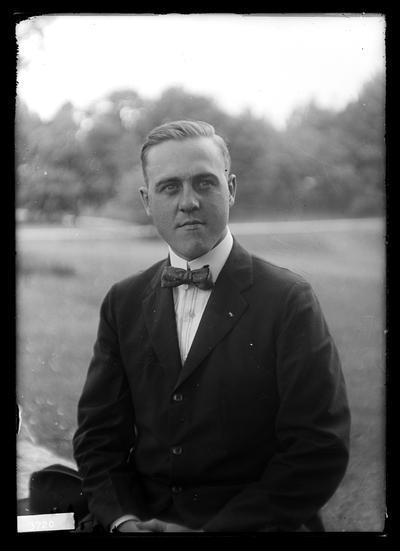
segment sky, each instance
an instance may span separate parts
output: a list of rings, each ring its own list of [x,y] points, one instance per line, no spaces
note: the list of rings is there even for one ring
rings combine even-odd
[[[46,121],[68,100],[81,109],[116,89],[132,88],[145,98],[155,99],[169,86],[182,86],[186,91],[211,97],[228,113],[237,114],[248,107],[255,115],[262,116],[278,127],[282,127],[294,108],[305,105],[313,100],[321,107],[340,109],[356,98],[363,84],[385,68],[385,20],[383,15],[288,15],[201,14],[197,15],[64,15],[36,17],[36,21],[44,24],[42,39],[35,35],[23,38],[28,22],[23,21],[17,25],[16,32],[19,51],[24,63],[17,66],[17,95]]]

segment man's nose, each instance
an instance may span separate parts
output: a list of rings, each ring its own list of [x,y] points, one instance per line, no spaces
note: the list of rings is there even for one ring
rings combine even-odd
[[[189,212],[198,209],[200,205],[198,196],[191,184],[185,182],[182,187],[182,191],[180,197],[180,201],[179,206],[180,210]]]

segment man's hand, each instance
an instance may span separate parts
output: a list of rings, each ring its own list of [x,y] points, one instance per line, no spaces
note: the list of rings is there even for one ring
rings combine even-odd
[[[139,521],[137,524],[140,530],[140,531],[151,532],[162,532],[166,531],[167,524],[164,522],[157,519],[151,519],[147,521]]]
[[[131,520],[127,520],[117,527],[118,532],[161,532],[165,531],[166,527],[166,523],[162,522],[157,519],[152,519],[147,521]]]
[[[173,523],[168,523],[167,522],[165,531],[168,532],[201,532],[204,530],[197,530],[191,529],[185,526]]]
[[[128,520],[122,523],[118,528],[118,532],[202,532],[202,530],[194,530],[182,525],[177,524],[173,523],[166,523],[157,519],[151,519],[147,521],[132,520]]]

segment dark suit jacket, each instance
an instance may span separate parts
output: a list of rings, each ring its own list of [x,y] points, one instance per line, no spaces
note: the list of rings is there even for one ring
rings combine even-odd
[[[262,529],[295,529],[314,515],[334,493],[344,474],[348,462],[350,418],[344,382],[337,351],[312,288],[300,276],[250,255],[235,241],[232,251],[215,285],[185,364],[181,365],[176,330],[172,290],[160,287],[160,273],[167,260],[113,286],[102,303],[97,341],[78,409],[78,428],[74,438],[75,457],[82,475],[90,509],[105,527],[120,516],[130,512],[142,518],[160,517],[172,505],[186,525],[208,531],[256,531]]]

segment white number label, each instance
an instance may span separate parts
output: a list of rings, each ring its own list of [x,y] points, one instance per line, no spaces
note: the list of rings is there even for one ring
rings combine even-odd
[[[23,532],[47,531],[62,530],[73,530],[75,526],[73,513],[56,513],[58,514],[32,515],[17,516],[17,532]]]

